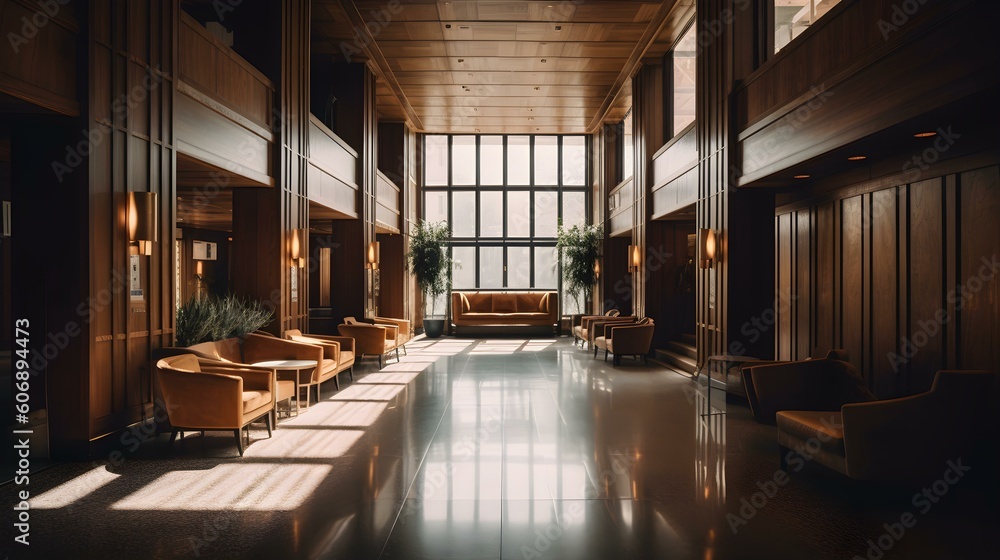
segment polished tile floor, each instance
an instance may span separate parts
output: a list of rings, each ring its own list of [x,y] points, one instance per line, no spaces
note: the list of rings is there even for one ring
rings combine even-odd
[[[282,421],[270,440],[261,426],[242,459],[228,436],[194,434],[170,446],[164,437],[131,434],[121,462],[66,463],[32,476],[31,549],[12,549],[11,558],[382,558],[387,559],[838,558],[998,558],[995,473],[975,466],[925,511],[912,502],[920,487],[859,485],[808,464],[783,484],[774,483],[778,468],[774,428],[755,424],[745,406],[713,391],[713,414],[706,417],[705,387],[680,374],[630,361],[615,369],[561,338],[472,340],[447,338],[411,342],[408,356],[383,368],[367,361],[338,393],[326,387],[323,401],[297,417]],[[909,511],[917,523],[900,531],[893,526]],[[0,487],[4,503],[14,503],[13,485]]]

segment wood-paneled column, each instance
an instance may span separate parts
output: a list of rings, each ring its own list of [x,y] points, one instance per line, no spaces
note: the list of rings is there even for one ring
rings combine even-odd
[[[704,364],[709,355],[728,353],[769,358],[773,353],[774,328],[761,329],[752,337],[747,337],[741,328],[749,321],[771,317],[774,312],[774,230],[773,215],[767,208],[773,208],[773,194],[766,191],[738,191],[735,186],[740,168],[731,149],[733,132],[731,95],[737,80],[751,72],[759,52],[756,40],[754,11],[750,9],[733,11],[727,3],[698,0],[695,26],[714,31],[698,35],[696,120],[699,158],[698,168],[699,186],[696,214],[697,227],[714,229],[719,243],[715,267],[697,271],[696,332],[699,364]]]

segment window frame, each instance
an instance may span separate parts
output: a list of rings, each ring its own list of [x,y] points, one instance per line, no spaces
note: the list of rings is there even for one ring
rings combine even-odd
[[[449,253],[453,254],[454,248],[474,247],[475,287],[466,289],[512,292],[551,289],[563,294],[561,262],[555,271],[557,286],[536,286],[536,249],[555,247],[557,238],[552,236],[542,237],[536,236],[536,192],[555,192],[557,224],[563,222],[564,193],[582,193],[584,202],[585,224],[592,224],[592,201],[590,196],[592,136],[581,134],[421,134],[421,171],[420,175],[421,219],[426,217],[426,196],[432,192],[446,192],[448,224],[454,224],[455,212],[454,193],[474,192],[475,231],[472,237],[451,237],[448,241]],[[455,136],[474,136],[476,148],[475,185],[454,185],[454,141]],[[448,185],[426,185],[426,138],[430,136],[447,136],[447,157]],[[557,138],[556,185],[535,185],[535,165],[536,141],[538,137]],[[482,137],[502,137],[502,153],[503,185],[482,184]],[[582,137],[584,141],[584,180],[582,185],[565,185],[563,172],[565,155],[564,142],[567,137]],[[509,185],[509,141],[510,137],[528,137],[528,170],[529,184]],[[481,224],[483,192],[498,192],[502,194],[502,236],[484,237]],[[503,270],[502,287],[484,288],[481,273],[481,248],[501,247],[503,257]],[[529,222],[527,237],[510,237],[511,206],[508,193],[513,192],[528,192],[528,207],[524,211]],[[510,247],[528,247],[529,288],[510,287]]]

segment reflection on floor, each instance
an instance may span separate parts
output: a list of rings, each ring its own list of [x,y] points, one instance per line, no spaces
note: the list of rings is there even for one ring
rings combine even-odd
[[[727,408],[727,414],[706,415],[705,388],[683,376],[627,360],[617,369],[570,344],[569,339],[444,340],[411,342],[408,355],[380,370],[367,362],[357,370],[356,380],[297,417],[282,421],[270,440],[259,426],[243,459],[238,456],[230,435],[194,434],[169,446],[164,435],[126,449],[123,463],[63,464],[31,477],[31,544],[29,557],[158,558],[557,558],[881,558],[927,558],[998,557],[997,540],[986,537],[1000,519],[983,495],[995,495],[991,472],[971,471],[928,508],[912,497],[923,489],[859,485],[809,465],[786,480],[779,475],[774,428],[754,424],[747,408],[713,392],[712,405]],[[4,503],[15,503],[13,485],[0,487]],[[905,512],[916,516],[914,527],[898,525]]]

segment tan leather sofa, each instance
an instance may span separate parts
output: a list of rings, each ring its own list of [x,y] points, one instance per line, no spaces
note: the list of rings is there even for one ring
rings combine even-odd
[[[560,321],[558,292],[452,292],[452,322],[456,329],[463,327],[489,327],[528,326],[553,327],[557,333]]]
[[[994,382],[993,373],[986,371],[943,371],[936,373],[931,389],[921,394],[895,399],[845,404],[836,410],[783,410],[777,413],[778,437],[782,468],[800,470],[806,461],[814,461],[854,479],[889,481],[912,480],[925,482],[939,476],[955,462],[972,456],[979,431]]]
[[[613,322],[597,323],[603,326],[603,332],[598,332],[595,327],[593,343],[595,350],[595,357],[598,350],[602,349],[606,352],[604,357],[606,362],[609,353],[613,355],[613,365],[620,365],[622,356],[630,355],[643,358],[644,362],[648,364],[648,356],[655,328],[653,319],[647,317],[635,323],[618,324]]]
[[[357,322],[345,323],[338,326],[338,331],[341,336],[353,338],[357,359],[362,359],[367,356],[377,356],[379,360],[379,368],[383,367],[385,354],[395,350],[397,359],[399,355],[396,343],[399,329],[393,325],[378,325]]]
[[[345,354],[345,360],[327,358],[324,347],[252,333],[242,339],[234,338],[198,344],[185,348],[200,357],[228,363],[245,364],[276,360],[311,360],[317,362],[318,367],[311,370],[300,370],[297,382],[299,388],[306,387],[308,391],[315,385],[317,401],[321,400],[320,385],[330,379],[334,379],[339,390],[338,374],[353,367],[353,355]],[[295,372],[280,372],[278,378],[282,379],[294,376]],[[347,341],[339,342],[342,347],[351,343]]]
[[[218,365],[203,365],[204,361],[192,354],[182,354],[157,360],[157,381],[172,429],[170,441],[174,441],[178,433],[185,431],[230,430],[236,436],[239,453],[243,455],[242,429],[251,423],[263,417],[271,437],[271,413],[273,409],[275,389],[273,372],[268,370],[242,368],[238,366]]]

